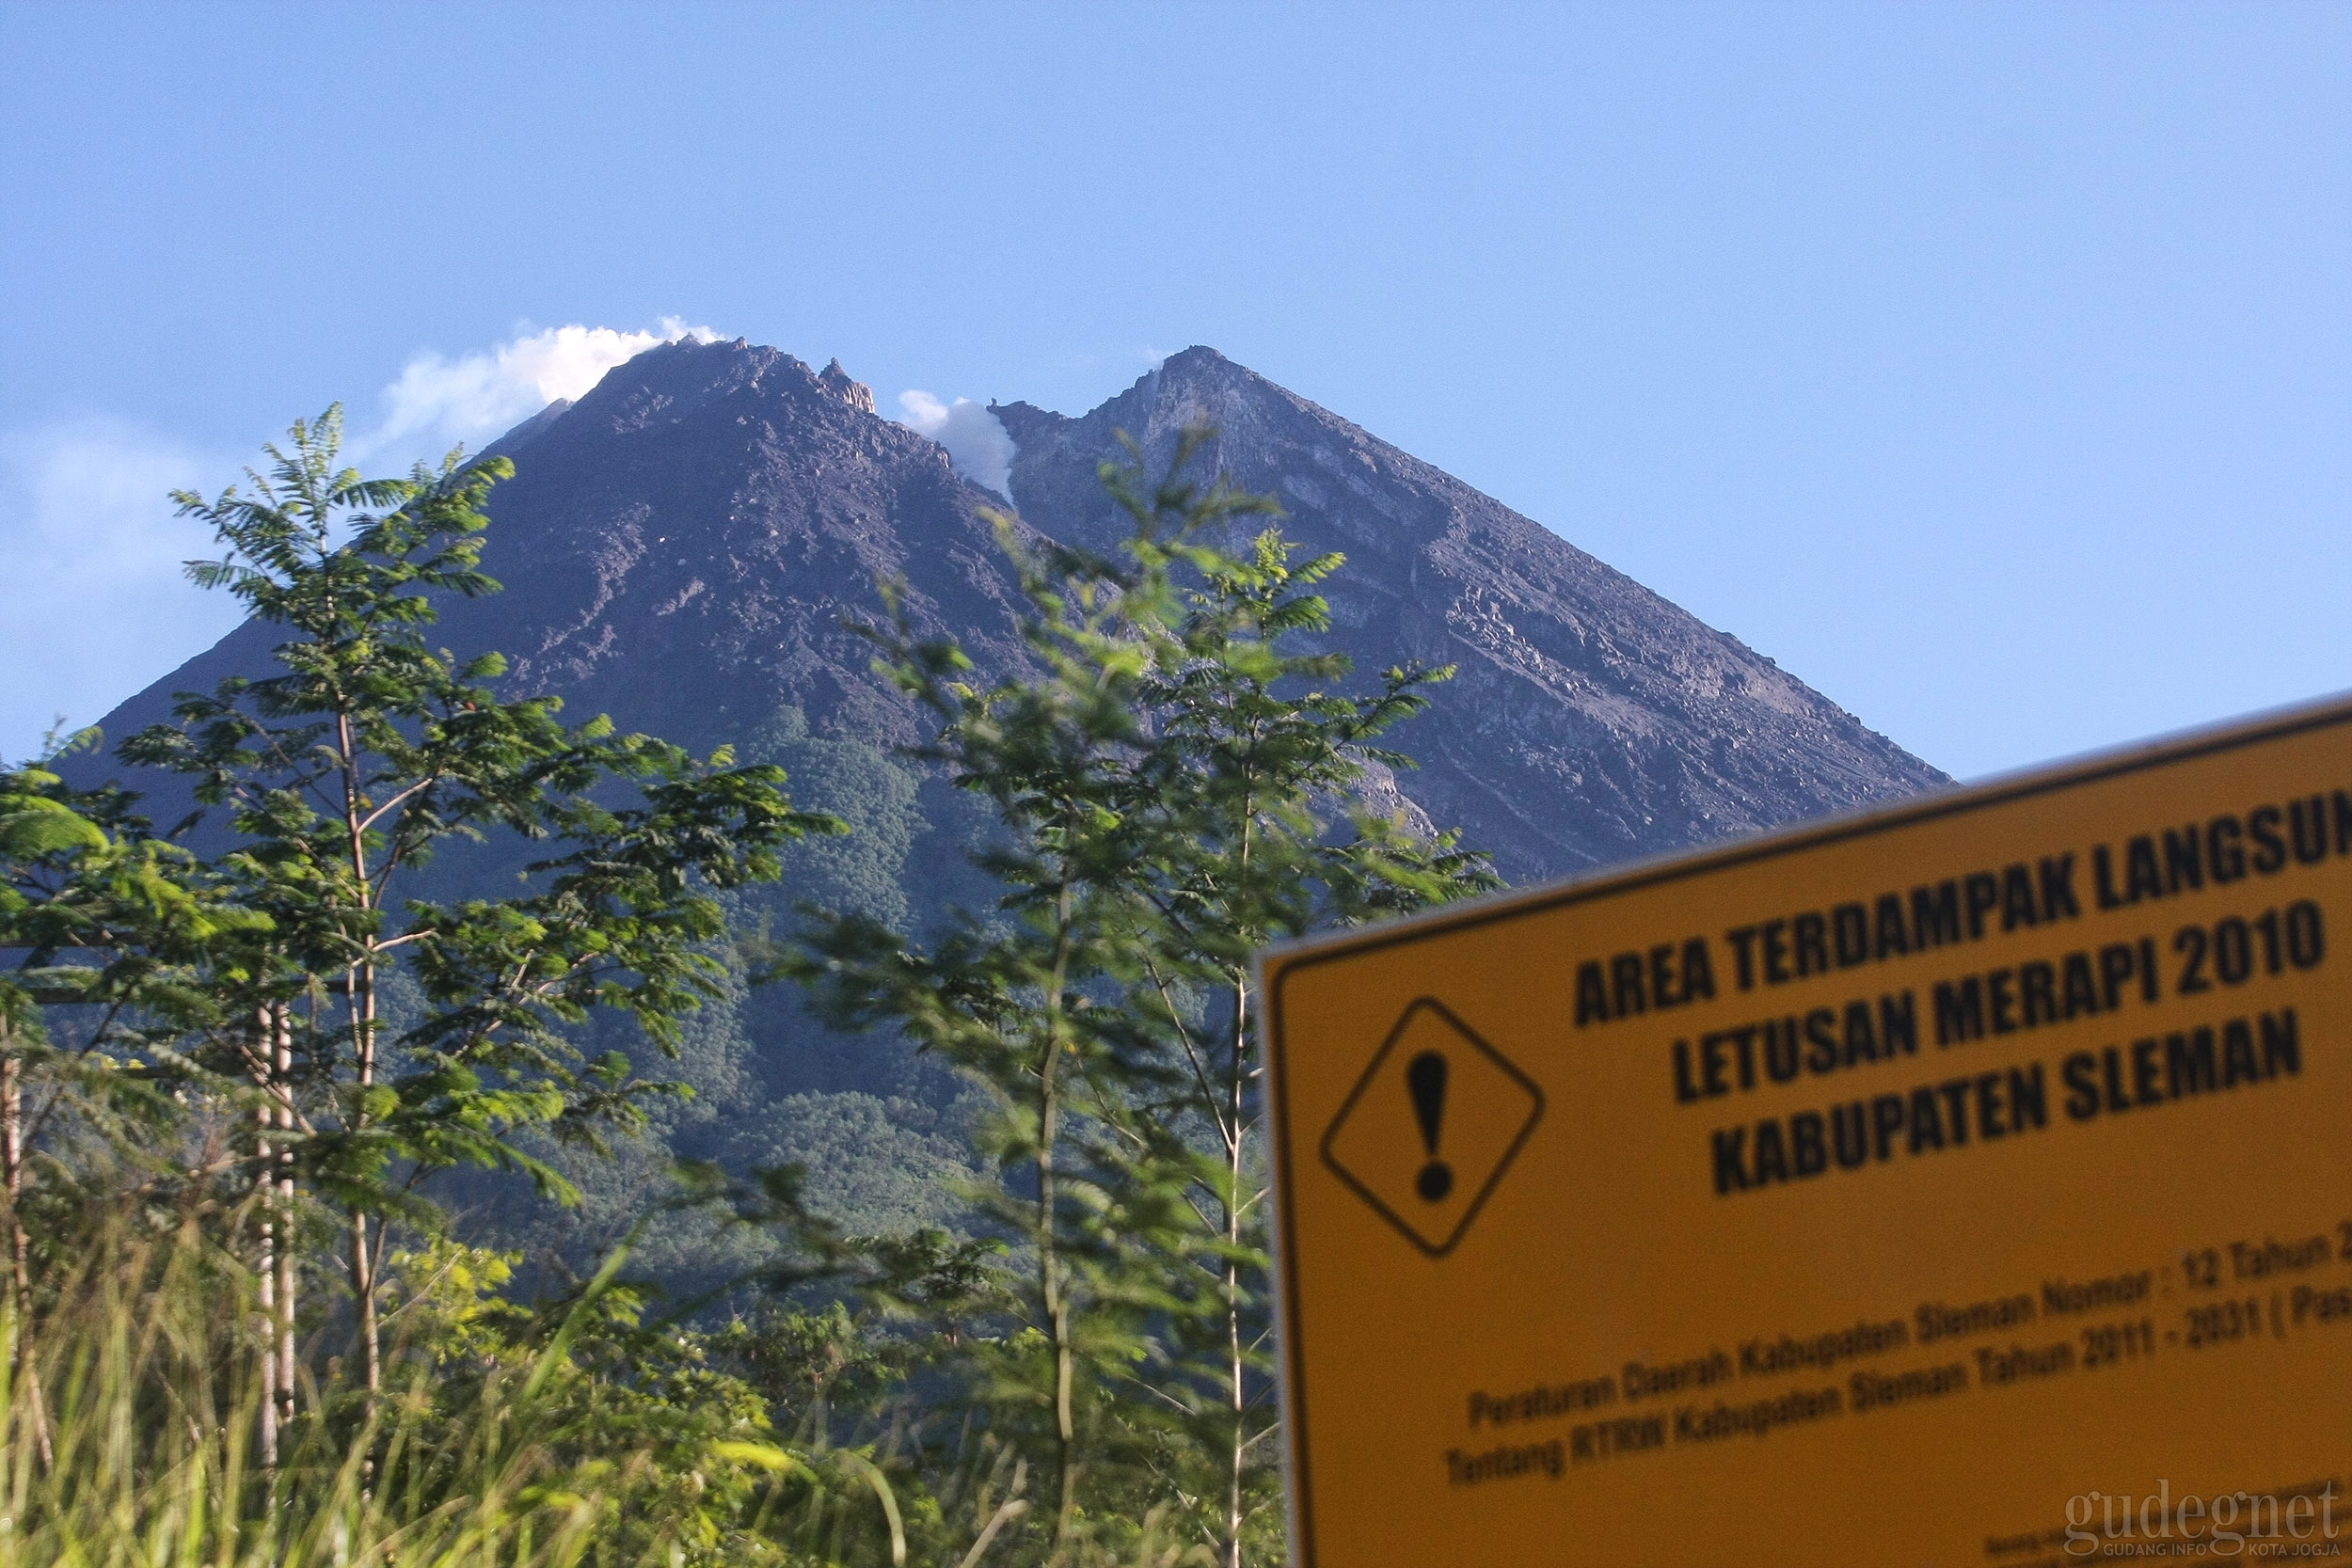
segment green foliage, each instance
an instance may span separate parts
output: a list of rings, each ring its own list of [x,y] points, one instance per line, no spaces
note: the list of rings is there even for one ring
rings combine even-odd
[[[1135,1374],[1159,1402],[1183,1414],[1183,1457],[1218,1472],[1195,1512],[1225,1560],[1237,1566],[1276,1522],[1265,1192],[1253,958],[1270,943],[1497,887],[1484,858],[1461,850],[1451,833],[1419,840],[1394,822],[1348,804],[1370,762],[1407,768],[1410,759],[1373,742],[1427,704],[1424,689],[1452,672],[1389,670],[1370,696],[1346,697],[1327,685],[1347,673],[1343,658],[1294,652],[1295,640],[1328,629],[1327,605],[1310,590],[1343,564],[1336,554],[1294,563],[1289,545],[1269,529],[1241,553],[1195,556],[1200,578],[1144,689],[1156,740],[1145,769],[1163,823],[1140,881],[1152,919],[1139,933],[1143,969],[1183,1064],[1170,1094],[1151,1103],[1156,1117],[1209,1146],[1185,1194],[1201,1228],[1176,1269],[1163,1357]],[[1188,520],[1196,503],[1174,479],[1147,493],[1139,468],[1104,476],[1142,538]],[[1327,816],[1345,810],[1347,831],[1331,832]]]
[[[803,799],[820,805],[848,825],[847,834],[805,841],[787,853],[788,885],[795,900],[832,909],[858,911],[887,925],[903,927],[913,920],[907,887],[909,863],[918,838],[930,826],[920,806],[920,774],[905,761],[860,738],[812,736],[803,710],[787,705],[737,744],[742,757],[784,768]],[[758,892],[744,895],[747,904],[762,900]],[[771,902],[762,913],[780,915]],[[756,930],[756,917],[746,927]]]
[[[978,860],[1005,891],[995,912],[964,917],[926,948],[865,913],[836,913],[777,967],[813,988],[834,1019],[889,1026],[953,1065],[993,1099],[979,1146],[992,1169],[970,1192],[977,1213],[1018,1242],[1015,1265],[991,1281],[1009,1305],[1006,1332],[969,1344],[954,1383],[1007,1449],[1051,1475],[1046,1558],[1061,1562],[1116,1543],[1140,1497],[1174,1505],[1190,1529],[1233,1565],[1272,1529],[1265,1286],[1250,955],[1266,942],[1494,886],[1483,860],[1346,806],[1368,764],[1406,762],[1373,742],[1425,703],[1422,689],[1448,673],[1391,670],[1369,697],[1330,692],[1345,662],[1290,651],[1284,641],[1326,628],[1327,606],[1305,590],[1341,564],[1335,556],[1295,565],[1278,531],[1263,531],[1238,556],[1209,542],[1274,503],[1184,475],[1208,432],[1193,430],[1166,478],[1105,465],[1104,482],[1135,528],[1120,562],[1054,546],[1028,552],[998,519],[1029,606],[1022,635],[1035,671],[979,688],[954,641],[917,640],[903,616],[879,633],[882,669],[937,720],[930,755],[993,807],[1005,835]]]
[[[26,1230],[23,1212],[42,1208],[70,1213],[94,1189],[129,1177],[174,1183],[218,1174],[215,1152],[176,1146],[169,1134],[186,1120],[176,1088],[195,1075],[177,1051],[181,1041],[224,1022],[228,1003],[214,981],[218,949],[267,939],[270,917],[237,902],[227,881],[187,851],[151,838],[120,790],[75,791],[55,772],[36,766],[0,773],[0,947],[17,960],[0,971],[0,1183],[17,1214],[13,1230],[18,1288],[46,1230]]]
[[[276,674],[179,696],[176,724],[151,727],[119,748],[125,761],[189,776],[200,807],[226,810],[234,843],[209,869],[238,906],[266,919],[266,932],[215,953],[205,975],[220,1016],[176,1046],[209,1090],[243,1081],[262,1107],[271,1130],[251,1150],[284,1186],[312,1189],[351,1213],[350,1275],[373,1382],[375,1264],[367,1216],[389,1210],[414,1224],[432,1217],[412,1195],[434,1171],[467,1165],[521,1169],[560,1199],[577,1194],[523,1134],[594,1145],[602,1128],[640,1125],[640,1098],[665,1086],[636,1080],[623,1052],[583,1061],[571,1034],[601,1009],[628,1016],[656,1047],[675,1053],[685,1016],[724,990],[723,892],[777,879],[787,845],[840,824],[792,808],[774,766],[738,766],[724,750],[705,760],[600,719],[566,726],[554,697],[502,698],[498,654],[461,659],[428,643],[437,595],[483,596],[500,586],[480,570],[488,488],[513,470],[503,458],[374,481],[338,466],[341,410],[332,409],[269,451],[271,469],[213,500],[180,493],[181,512],[211,525],[224,554],[189,568],[198,585],[230,591],[259,621],[285,627]],[[437,847],[499,836],[535,847],[522,888],[504,897],[437,902],[413,895]],[[412,981],[416,1006],[393,1038],[382,1038],[381,993],[395,967]]]
[[[499,690],[501,664],[431,647],[435,596],[496,592],[479,568],[494,462],[373,481],[338,467],[333,409],[239,492],[180,499],[225,548],[191,573],[286,630],[275,674],[179,698],[176,721],[126,741],[124,758],[185,775],[219,851],[201,857],[140,819],[120,789],[72,790],[49,768],[0,773],[0,1163],[13,1248],[0,1307],[0,1468],[8,1560],[123,1561],[1082,1565],[1275,1562],[1280,1556],[1253,955],[1265,943],[1492,887],[1483,858],[1362,809],[1367,769],[1409,766],[1385,740],[1449,672],[1392,669],[1351,695],[1345,660],[1300,649],[1328,628],[1318,586],[1340,558],[1295,559],[1266,499],[1186,477],[1207,431],[1188,432],[1168,473],[1106,464],[1102,479],[1134,531],[1115,559],[1002,536],[1025,591],[1023,669],[983,684],[956,642],[917,638],[890,594],[877,667],[929,717],[930,741],[900,757],[784,708],[707,758]],[[774,1041],[785,976],[829,1023],[879,1030],[935,1065],[919,1095],[790,1082]],[[963,851],[983,908],[923,907],[943,846]],[[504,1215],[469,1230],[421,1196],[436,1175]],[[572,1205],[560,1218],[513,1206],[525,1183]],[[470,875],[436,879],[436,853],[467,847]]]
[[[896,1233],[960,1224],[965,1217],[962,1197],[980,1175],[971,1148],[971,1127],[960,1105],[945,1111],[906,1098],[845,1092],[787,1096],[765,1107],[728,1141],[723,1163],[732,1170],[755,1170],[797,1163],[806,1167],[804,1196],[814,1212],[847,1218],[868,1233]]]
[[[229,588],[256,616],[293,634],[276,651],[282,673],[180,698],[177,725],[153,727],[122,744],[125,761],[190,775],[201,805],[228,808],[239,841],[221,867],[276,925],[268,950],[245,956],[255,1003],[296,1004],[295,1089],[340,1082],[346,1063],[362,1086],[374,1083],[377,968],[400,951],[427,1006],[397,1042],[405,1071],[327,1123],[304,1107],[297,1161],[359,1196],[395,1162],[533,1164],[502,1132],[525,1124],[581,1136],[596,1120],[629,1118],[628,1093],[601,1062],[578,1070],[564,1031],[602,1006],[626,1012],[659,1045],[675,1046],[679,1018],[720,991],[722,966],[708,949],[726,930],[713,891],[775,879],[787,843],[838,825],[791,809],[774,767],[737,767],[723,751],[703,763],[650,736],[616,734],[604,719],[566,727],[556,698],[501,699],[489,685],[505,668],[496,653],[462,661],[427,644],[435,592],[478,597],[499,587],[479,570],[487,488],[512,470],[502,458],[391,482],[336,469],[340,411],[294,426],[292,451],[272,447],[273,471],[210,502],[183,492],[181,510],[212,525],[225,555],[190,567],[199,586]],[[478,841],[499,832],[548,847],[527,894],[444,905],[399,898],[400,878],[423,869],[445,839]],[[636,804],[607,805],[612,784],[632,785]]]

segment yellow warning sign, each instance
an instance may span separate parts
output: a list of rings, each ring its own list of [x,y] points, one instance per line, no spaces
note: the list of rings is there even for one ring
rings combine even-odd
[[[1295,1537],[1302,1568],[1550,1563],[2048,1564],[2133,1557],[2338,1558],[2352,1546],[2352,703],[2341,703],[1692,856],[1277,950],[1264,958],[1285,1407]]]

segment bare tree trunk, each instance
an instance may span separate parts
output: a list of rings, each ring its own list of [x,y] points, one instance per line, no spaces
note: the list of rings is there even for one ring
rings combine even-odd
[[[376,1251],[370,1240],[370,1214],[357,1207],[350,1213],[351,1273],[358,1321],[358,1335],[366,1388],[372,1404],[381,1386],[381,1339],[377,1299]],[[363,1104],[366,1091],[374,1082],[376,1065],[374,969],[371,952],[369,958],[353,969],[350,983],[358,1085]],[[365,1126],[364,1110],[355,1119],[355,1126]]]
[[[355,1207],[350,1215],[351,1269],[365,1380],[371,1406],[381,1386],[381,1348],[374,1259],[369,1241],[369,1214]],[[361,911],[373,908],[373,895],[365,839],[358,750],[347,712],[337,718],[350,872]],[[361,958],[347,974],[357,1082],[362,1108],[376,1069],[374,940],[363,935]],[[355,1118],[355,1128],[365,1125],[366,1114],[363,1107]]]
[[[364,1210],[355,1209],[350,1213],[350,1269],[358,1314],[358,1346],[363,1357],[366,1388],[372,1400],[380,1388],[380,1336],[369,1231],[369,1217]]]
[[[262,1399],[258,1415],[260,1446],[264,1472],[274,1477],[278,1467],[279,1406],[277,1388],[278,1320],[276,1294],[278,1239],[275,1222],[272,1144],[266,1133],[275,1117],[266,1104],[257,1113],[265,1133],[257,1140],[257,1187],[262,1200],[257,1275],[264,1335],[261,1362]]]
[[[1233,1015],[1228,1078],[1228,1196],[1223,1210],[1229,1255],[1224,1279],[1231,1419],[1225,1551],[1227,1568],[1241,1568],[1243,1552],[1244,1490],[1248,1444],[1248,1398],[1241,1276],[1238,1254],[1244,1232],[1243,1183],[1246,1178],[1246,1134],[1248,1045],[1248,983],[1237,977],[1233,986]]]
[[[262,1207],[259,1296],[266,1328],[262,1363],[262,1403],[260,1427],[264,1466],[274,1473],[278,1464],[280,1435],[293,1419],[294,1403],[294,1320],[297,1253],[294,1229],[290,1022],[284,1004],[262,1007],[258,1079],[264,1097],[257,1115],[263,1131],[257,1144],[257,1182]]]
[[[274,1350],[278,1364],[275,1381],[280,1431],[292,1421],[295,1406],[295,1355],[294,1332],[298,1256],[294,1234],[294,1175],[291,1142],[295,1118],[291,1101],[292,1044],[290,1021],[282,1005],[274,1015],[273,1070],[278,1085],[274,1115],[279,1134],[276,1176],[277,1222],[279,1228],[276,1258],[275,1297],[278,1316]]]
[[[1048,1320],[1055,1358],[1055,1402],[1059,1498],[1051,1561],[1066,1560],[1069,1529],[1076,1509],[1077,1467],[1073,1401],[1074,1370],[1069,1304],[1064,1292],[1057,1249],[1055,1152],[1059,1120],[1058,1070],[1064,1047],[1062,1000],[1069,953],[1073,894],[1065,879],[1057,901],[1057,948],[1046,1006],[1047,1025],[1039,1075],[1040,1117],[1037,1165],[1039,1180],[1038,1235],[1041,1302]]]
[[[1249,1050],[1248,982],[1245,974],[1232,976],[1232,1006],[1228,1069],[1226,1117],[1229,1187],[1224,1208],[1229,1252],[1224,1279],[1231,1419],[1225,1549],[1226,1568],[1242,1568],[1245,1478],[1248,1445],[1248,1400],[1241,1275],[1238,1259],[1243,1232]],[[1255,790],[1242,803],[1239,884],[1246,886],[1254,843]]]
[[[4,1166],[11,1232],[13,1326],[14,1344],[9,1347],[29,1402],[37,1444],[44,1470],[55,1468],[54,1446],[39,1376],[28,1343],[32,1308],[29,1275],[29,1235],[22,1217],[24,1173],[23,1099],[23,1062],[8,1043],[8,1025],[0,1020],[0,1166]]]

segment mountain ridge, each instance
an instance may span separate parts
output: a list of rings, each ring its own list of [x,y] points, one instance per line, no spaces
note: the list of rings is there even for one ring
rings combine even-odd
[[[1950,782],[1766,658],[1495,499],[1203,346],[1171,356],[1098,408],[1073,418],[1016,402],[991,406],[1016,446],[1009,484],[1021,532],[1112,549],[1123,531],[1095,476],[1124,429],[1159,463],[1190,423],[1216,426],[1202,467],[1281,499],[1283,531],[1307,552],[1342,551],[1349,564],[1325,585],[1334,623],[1327,642],[1367,673],[1395,664],[1454,665],[1458,674],[1399,740],[1420,762],[1393,803],[1464,832],[1518,882],[1900,798]],[[987,515],[1001,499],[958,474],[937,442],[875,414],[872,393],[834,361],[824,368],[740,340],[664,343],[616,368],[577,402],[541,411],[486,449],[516,461],[516,476],[494,491],[486,568],[506,592],[444,606],[440,638],[462,652],[503,651],[512,686],[703,748],[731,739],[790,705],[818,732],[902,747],[919,738],[918,716],[869,673],[870,648],[850,626],[879,614],[878,580],[897,580],[919,632],[956,635],[989,674],[1018,664],[1016,589]],[[265,664],[273,628],[248,624],[107,715],[110,738],[167,718],[171,695]]]

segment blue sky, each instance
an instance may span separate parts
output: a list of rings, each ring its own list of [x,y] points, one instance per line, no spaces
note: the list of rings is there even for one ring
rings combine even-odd
[[[2352,687],[2352,8],[2340,6],[524,6],[74,7],[0,0],[0,757],[28,752],[56,711],[86,722],[223,631],[226,606],[177,582],[176,562],[208,544],[160,499],[171,483],[216,487],[292,419],[339,398],[387,467],[452,434],[474,436],[618,340],[675,321],[843,362],[892,408],[901,391],[1085,409],[1184,345],[1203,341],[1506,501],[1767,654],[1929,760],[1968,777]]]

